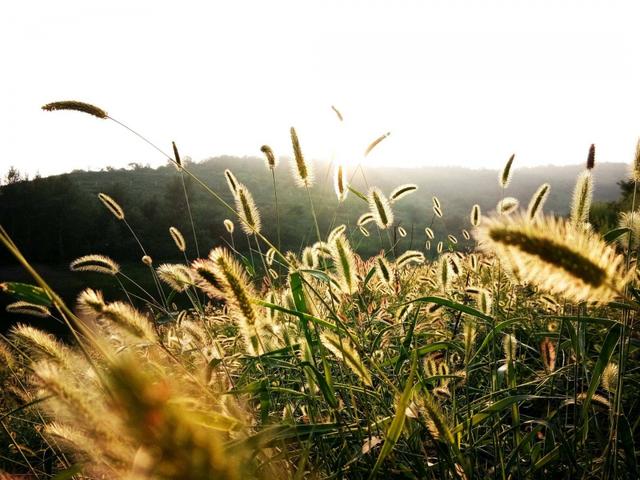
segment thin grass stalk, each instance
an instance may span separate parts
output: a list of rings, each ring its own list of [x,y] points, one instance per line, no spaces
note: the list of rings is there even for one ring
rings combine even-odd
[[[271,169],[273,189],[274,194],[275,208],[276,218],[277,240],[278,249],[281,250],[281,231],[280,222],[279,209],[277,191],[276,185],[275,168]]]

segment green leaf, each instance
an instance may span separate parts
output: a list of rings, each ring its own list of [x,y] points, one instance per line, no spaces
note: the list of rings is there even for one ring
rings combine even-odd
[[[323,395],[328,404],[333,408],[336,408],[338,405],[338,401],[336,397],[333,389],[325,379],[323,375],[312,365],[308,362],[301,362],[301,366],[311,374],[314,376]]]
[[[56,474],[51,480],[65,480],[70,479],[76,475],[82,472],[82,466],[79,464],[75,464],[70,467]]]
[[[468,418],[460,423],[453,429],[452,433],[456,434],[464,430],[481,423],[488,418],[501,411],[508,408],[517,403],[539,399],[544,399],[548,400],[548,397],[532,395],[513,395],[511,396],[494,402],[479,412]]]
[[[352,193],[364,201],[368,203],[368,200],[366,196],[351,186],[348,187],[348,188]]]
[[[630,474],[631,478],[639,478],[635,451],[633,434],[627,418],[623,413],[618,420],[618,429],[625,454],[625,463]]]
[[[17,300],[24,301],[34,304],[49,307],[52,305],[52,301],[47,294],[44,289],[33,285],[17,282],[4,282],[0,285],[0,289]]]
[[[631,231],[630,228],[626,227],[619,227],[621,228],[616,228],[611,230],[604,235],[603,238],[606,243],[611,243],[623,235]]]
[[[402,394],[397,406],[395,415],[389,428],[386,434],[385,440],[375,464],[369,476],[369,479],[375,478],[377,472],[387,456],[391,453],[401,434],[403,429],[406,416],[406,410],[412,397],[413,389],[413,381],[417,364],[417,355],[413,353],[410,372]]]
[[[431,296],[417,298],[411,301],[400,304],[400,306],[412,303],[420,302],[427,303],[432,303],[441,305],[481,319],[489,321],[493,318],[489,316],[476,309],[444,298]]]
[[[600,382],[603,371],[609,362],[616,346],[620,338],[621,329],[619,325],[614,325],[609,331],[604,341],[597,361],[594,367],[591,380],[586,397],[583,402],[582,409],[582,416],[583,422],[587,421],[588,414],[591,400]]]

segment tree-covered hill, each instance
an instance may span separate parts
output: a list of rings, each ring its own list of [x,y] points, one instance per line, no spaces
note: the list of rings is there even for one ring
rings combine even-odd
[[[177,226],[186,236],[189,256],[196,256],[180,173],[172,166],[153,168],[137,166],[133,168],[98,172],[76,171],[68,174],[25,181],[15,181],[0,188],[0,222],[32,261],[47,263],[65,263],[82,254],[102,253],[122,261],[138,261],[141,253],[125,226],[111,216],[97,198],[99,192],[106,193],[118,201],[125,211],[127,219],[152,257],[160,259],[176,258],[176,249],[168,233],[169,226]],[[409,232],[398,248],[424,246],[424,227],[432,222],[432,195],[440,199],[444,212],[443,220],[434,219],[433,226],[437,236],[444,237],[448,234],[459,236],[462,228],[468,228],[468,213],[473,203],[479,203],[485,213],[493,210],[502,193],[497,182],[497,171],[455,167],[393,168],[366,168],[349,172],[355,189],[365,193],[369,185],[379,186],[386,194],[402,183],[417,183],[419,191],[394,205],[397,222]],[[228,202],[233,203],[223,173],[227,167],[251,190],[263,218],[264,232],[268,238],[277,239],[272,179],[262,159],[251,157],[218,157],[190,164],[189,169]],[[314,232],[305,191],[294,185],[287,161],[282,161],[276,169],[276,176],[283,248],[297,251]],[[543,182],[551,183],[551,191],[545,209],[562,214],[567,212],[576,176],[583,165],[561,167],[553,166],[518,169],[506,194],[517,198],[525,206],[535,189]],[[340,208],[332,187],[332,169],[328,163],[315,162],[316,183],[311,191],[322,231],[326,232],[335,216],[335,223],[354,223],[368,206],[352,192]],[[212,246],[229,237],[223,226],[223,220],[234,216],[199,186],[185,176],[185,184],[190,200],[201,255],[205,255]],[[621,192],[617,182],[626,177],[627,165],[618,163],[602,163],[595,168],[596,185],[594,201],[613,201]],[[371,253],[379,249],[379,238],[374,234],[368,239],[361,237],[361,250]],[[236,242],[240,251],[246,243],[237,229]],[[3,261],[9,260],[3,251]]]

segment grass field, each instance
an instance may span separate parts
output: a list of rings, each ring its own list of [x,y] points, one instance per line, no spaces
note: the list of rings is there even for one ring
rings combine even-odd
[[[621,216],[619,227],[602,235],[589,225],[594,172],[594,149],[576,181],[569,219],[543,213],[549,186],[543,183],[526,206],[508,196],[514,156],[508,160],[495,185],[502,199],[493,212],[470,205],[466,228],[436,238],[432,229],[446,220],[446,207],[435,197],[424,208],[430,221],[421,226],[420,249],[401,251],[397,240],[405,236],[393,207],[410,200],[417,187],[408,182],[387,193],[373,186],[362,192],[352,186],[345,165],[336,165],[333,175],[336,211],[347,194],[361,198],[362,215],[321,232],[310,190],[318,187],[300,141],[292,127],[293,169],[301,204],[316,227],[310,244],[296,252],[278,249],[280,226],[297,220],[278,216],[277,157],[265,145],[264,181],[273,184],[275,218],[262,218],[249,189],[230,170],[225,173],[230,192],[213,191],[182,165],[177,147],[166,157],[176,165],[176,176],[190,178],[228,211],[229,247],[201,246],[203,259],[186,256],[190,232],[168,231],[185,261],[170,264],[149,257],[140,240],[140,265],[118,265],[115,260],[98,254],[77,258],[71,265],[74,280],[88,282],[73,303],[64,301],[51,286],[67,282],[30,264],[2,228],[0,239],[29,274],[34,288],[15,283],[2,284],[13,299],[7,310],[62,322],[71,336],[67,343],[26,324],[15,326],[0,342],[2,468],[8,472],[30,474],[35,478],[125,478],[129,479],[290,478],[638,478],[637,445],[639,421],[637,313],[640,309],[636,264],[640,230],[635,208]],[[77,102],[59,102],[43,107],[47,110],[77,110],[109,121],[103,109]],[[101,193],[104,214],[127,226],[126,206]],[[379,239],[380,253],[363,259],[355,247],[363,236]],[[631,170],[632,179],[640,179],[640,146]],[[277,224],[276,238],[262,235],[262,224]],[[234,251],[235,241],[252,246],[246,255]],[[64,297],[81,285],[73,282]],[[461,247],[464,238],[476,247]]]

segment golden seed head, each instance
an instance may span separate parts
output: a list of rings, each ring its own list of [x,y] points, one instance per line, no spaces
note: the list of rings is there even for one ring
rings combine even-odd
[[[225,169],[224,174],[229,188],[234,197],[237,196],[237,188],[239,184],[239,183],[233,173],[229,169]]]
[[[243,184],[237,184],[236,197],[235,195],[236,210],[241,221],[241,226],[244,232],[249,235],[250,234],[259,233],[261,229],[261,220],[260,215],[252,196],[248,189]]]
[[[197,286],[210,297],[214,298],[225,299],[224,284],[213,261],[209,259],[198,259],[193,261],[191,266],[192,270],[195,274],[195,281]]]
[[[186,251],[186,243],[184,238],[182,234],[177,228],[172,226],[169,229],[170,234],[179,251],[184,252]]]
[[[70,271],[90,271],[112,275],[116,275],[120,270],[119,265],[108,257],[101,255],[92,254],[77,258],[70,263]]]
[[[372,187],[369,192],[368,197],[370,211],[380,229],[385,229],[393,224],[394,217],[393,212],[389,203],[379,188],[375,187]]]
[[[586,224],[589,220],[589,216],[593,192],[593,178],[589,170],[585,170],[579,175],[574,189],[571,210],[571,219],[575,226]]]
[[[182,264],[162,264],[156,270],[158,277],[173,289],[178,292],[183,292],[195,284],[192,272],[188,267]]]
[[[534,225],[525,214],[512,217],[505,217],[487,220],[477,232],[478,239],[481,243],[481,248],[490,253],[496,253],[510,269],[517,271],[518,277],[550,293],[561,295],[577,302],[588,301],[599,303],[606,303],[613,300],[629,279],[629,274],[624,272],[623,257],[617,254],[614,248],[593,232],[577,227],[570,222],[552,217],[541,217]]]
[[[401,199],[417,191],[418,190],[418,186],[414,184],[406,184],[398,187],[393,190],[390,195],[389,198],[390,203],[392,204]]]
[[[507,197],[499,201],[497,205],[496,210],[500,215],[509,215],[516,211],[519,206],[519,202],[516,198],[512,197]]]
[[[376,138],[373,142],[371,142],[365,150],[364,155],[364,157],[368,156],[370,152],[386,138],[392,133],[388,132]]]
[[[101,314],[105,306],[105,302],[102,293],[93,289],[87,288],[80,293],[77,299],[77,307],[80,312],[88,316],[93,316]]]
[[[334,238],[342,234],[346,231],[346,226],[345,224],[341,224],[334,228],[329,234],[327,240],[328,244],[332,242]]]
[[[234,223],[229,219],[225,219],[223,223],[224,223],[225,229],[226,229],[228,233],[233,234],[234,230]]]
[[[297,184],[301,187],[311,187],[313,182],[313,174],[309,164],[306,161],[303,155],[295,128],[291,126],[290,132],[293,150],[294,152],[294,161],[292,165],[293,174]]]
[[[481,210],[479,205],[475,204],[472,208],[470,215],[470,222],[473,227],[477,227],[480,225],[481,219]]]
[[[611,393],[615,392],[618,383],[619,369],[618,364],[610,362],[606,365],[602,375],[601,380],[602,387],[606,390]]]
[[[332,237],[330,242],[332,259],[338,275],[340,286],[343,292],[351,294],[357,291],[358,286],[358,282],[356,274],[355,257],[350,244],[342,232]]]
[[[396,259],[396,263],[398,267],[402,267],[409,264],[413,263],[418,264],[423,264],[425,260],[425,256],[422,252],[415,250],[407,250]]]
[[[78,101],[60,101],[47,104],[41,107],[43,111],[51,111],[66,110],[83,112],[101,119],[107,119],[108,115],[105,111],[91,104]]]
[[[433,230],[429,227],[426,227],[425,229],[425,233],[428,239],[433,240],[434,238],[434,234]]]
[[[148,266],[152,266],[153,262],[152,257],[151,257],[148,255],[144,255],[141,260],[142,262],[143,263]]]
[[[348,193],[348,186],[345,169],[342,164],[337,164],[334,173],[334,190],[339,202],[343,202],[346,198]]]
[[[548,183],[544,183],[538,188],[531,198],[528,206],[527,213],[528,217],[532,220],[542,213],[542,209],[550,191],[550,186]]]
[[[115,324],[134,336],[142,340],[145,340],[151,343],[155,342],[157,338],[154,330],[148,318],[130,305],[123,302],[113,302],[104,306],[100,315],[110,320]]]
[[[357,221],[357,225],[360,227],[364,226],[369,223],[375,220],[375,218],[373,214],[369,212],[363,214],[359,217]]]
[[[8,313],[29,315],[42,318],[46,318],[50,316],[50,312],[48,308],[44,306],[25,301],[19,301],[8,304],[5,309]]]
[[[223,247],[217,247],[210,252],[209,257],[215,268],[215,276],[220,282],[227,301],[238,315],[240,330],[245,339],[247,347],[252,355],[261,352],[261,340],[258,332],[260,319],[251,299],[256,296],[243,266]]]
[[[123,209],[120,206],[114,199],[107,195],[103,193],[99,193],[98,196],[99,199],[112,214],[119,220],[124,220],[125,217]]]
[[[513,334],[508,334],[503,337],[503,349],[505,357],[508,361],[512,361],[516,359],[517,353],[518,342],[516,338]]]

